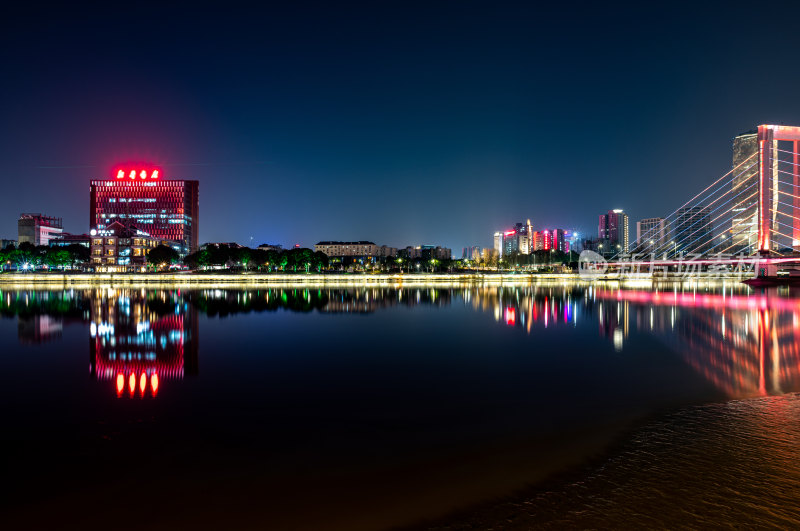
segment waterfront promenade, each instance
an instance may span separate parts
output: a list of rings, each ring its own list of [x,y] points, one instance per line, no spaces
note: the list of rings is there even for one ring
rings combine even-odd
[[[751,277],[753,273],[711,273],[695,272],[691,274],[676,274],[654,278],[650,273],[629,274],[622,278],[616,275],[584,277],[576,273],[447,273],[375,274],[263,273],[181,273],[0,273],[0,287],[44,286],[49,287],[76,287],[96,285],[130,286],[137,285],[193,286],[200,287],[255,285],[295,285],[302,286],[343,285],[393,285],[397,284],[420,285],[438,285],[451,283],[498,284],[514,284],[595,281],[613,281],[625,283],[699,281],[741,281]]]

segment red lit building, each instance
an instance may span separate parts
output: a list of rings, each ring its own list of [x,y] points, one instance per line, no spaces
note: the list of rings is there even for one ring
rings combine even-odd
[[[111,223],[118,221],[124,225],[132,225],[158,239],[182,243],[188,253],[198,250],[198,213],[199,207],[198,180],[163,180],[158,169],[127,169],[117,169],[112,180],[92,180],[90,191],[90,227],[99,230],[106,229]]]

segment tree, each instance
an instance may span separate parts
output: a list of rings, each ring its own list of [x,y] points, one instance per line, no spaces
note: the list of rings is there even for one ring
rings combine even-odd
[[[242,248],[232,249],[230,251],[230,259],[234,262],[241,264],[246,271],[248,269],[248,265],[252,260],[252,250],[243,246]]]
[[[44,263],[49,267],[54,269],[57,268],[64,268],[71,263],[71,257],[69,252],[65,249],[61,247],[52,247],[47,249],[43,259]]]
[[[201,264],[201,259],[200,257],[204,250],[202,250],[186,255],[183,260],[184,265],[193,270],[199,268]]]
[[[266,257],[265,262],[268,267],[268,270],[272,271],[272,267],[277,267],[279,263],[280,259],[282,253],[275,250],[267,250],[266,253]]]
[[[147,263],[153,266],[154,270],[162,266],[179,262],[180,257],[179,253],[172,248],[162,244],[161,244],[150,250],[150,251],[147,255]]]
[[[306,270],[307,273],[313,262],[314,256],[314,251],[308,248],[300,248],[296,249],[297,253],[296,260],[296,266]]]
[[[13,246],[9,245],[6,249],[0,249],[0,271],[4,270],[10,260],[12,251],[15,250]]]
[[[285,271],[286,267],[290,265],[289,262],[290,260],[289,251],[285,251],[279,254],[277,264],[281,270]]]
[[[268,256],[268,252],[262,249],[250,249],[251,262],[256,265],[256,267],[259,271],[267,262]]]
[[[10,255],[9,260],[17,265],[18,268],[26,269],[34,269],[40,262],[40,257],[35,246],[27,242],[22,242]]]
[[[69,255],[70,263],[68,264],[74,268],[79,264],[84,264],[88,262],[90,258],[90,249],[84,245],[78,244],[71,244],[65,248]]]
[[[329,260],[327,255],[321,251],[315,251],[312,256],[312,267],[318,272],[320,272],[322,268],[327,268],[329,264]]]

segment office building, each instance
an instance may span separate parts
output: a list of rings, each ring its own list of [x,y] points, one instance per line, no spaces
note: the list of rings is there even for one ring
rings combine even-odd
[[[713,244],[713,227],[711,223],[711,207],[683,207],[678,210],[672,240],[672,250],[669,245],[667,250],[679,253],[701,253],[707,251]]]
[[[119,169],[110,180],[92,180],[90,190],[90,227],[96,230],[105,230],[113,223],[118,221],[125,225],[134,226],[156,239],[180,243],[186,252],[195,252],[198,248],[199,199],[198,192],[199,185],[197,180],[165,180],[157,169],[142,170],[138,169]]]
[[[62,224],[62,219],[38,214],[30,214],[22,213],[18,220],[18,244],[29,243],[36,246],[48,246],[51,240],[59,237],[63,231]]]
[[[667,241],[665,222],[664,218],[657,217],[643,219],[637,222],[636,248],[637,252],[643,253],[653,252],[664,247]]]
[[[629,237],[628,216],[621,209],[614,209],[605,214],[599,216],[598,235],[598,239],[605,242],[604,247],[610,248],[608,252],[614,253],[623,252],[627,252],[629,248]]]

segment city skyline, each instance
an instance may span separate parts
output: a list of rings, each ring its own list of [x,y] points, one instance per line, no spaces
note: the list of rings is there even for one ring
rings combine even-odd
[[[491,247],[492,228],[530,217],[540,226],[569,227],[591,234],[596,214],[610,208],[623,208],[633,220],[662,216],[678,207],[697,182],[709,182],[729,169],[732,138],[760,123],[800,123],[800,107],[790,89],[796,74],[790,72],[778,83],[765,86],[752,79],[729,78],[736,65],[755,59],[757,51],[739,47],[741,34],[766,15],[733,6],[724,12],[700,7],[687,20],[680,9],[636,8],[637,25],[617,13],[589,6],[576,15],[572,9],[506,6],[488,11],[476,4],[440,5],[419,12],[384,6],[354,9],[281,7],[265,17],[165,8],[136,7],[102,25],[109,12],[81,7],[41,15],[14,10],[1,22],[6,82],[0,89],[5,117],[0,144],[0,172],[7,176],[0,206],[14,215],[0,221],[0,238],[12,237],[18,212],[40,212],[63,218],[66,231],[85,232],[88,181],[106,178],[115,164],[138,160],[161,166],[167,179],[200,180],[203,215],[199,241],[281,242],[306,246],[328,239],[380,241],[390,245],[436,243],[455,249],[473,245]],[[775,31],[774,53],[758,59],[763,68],[779,67],[789,42],[788,18],[768,20]],[[703,84],[694,82],[703,68]],[[556,29],[569,22],[569,33]]]

